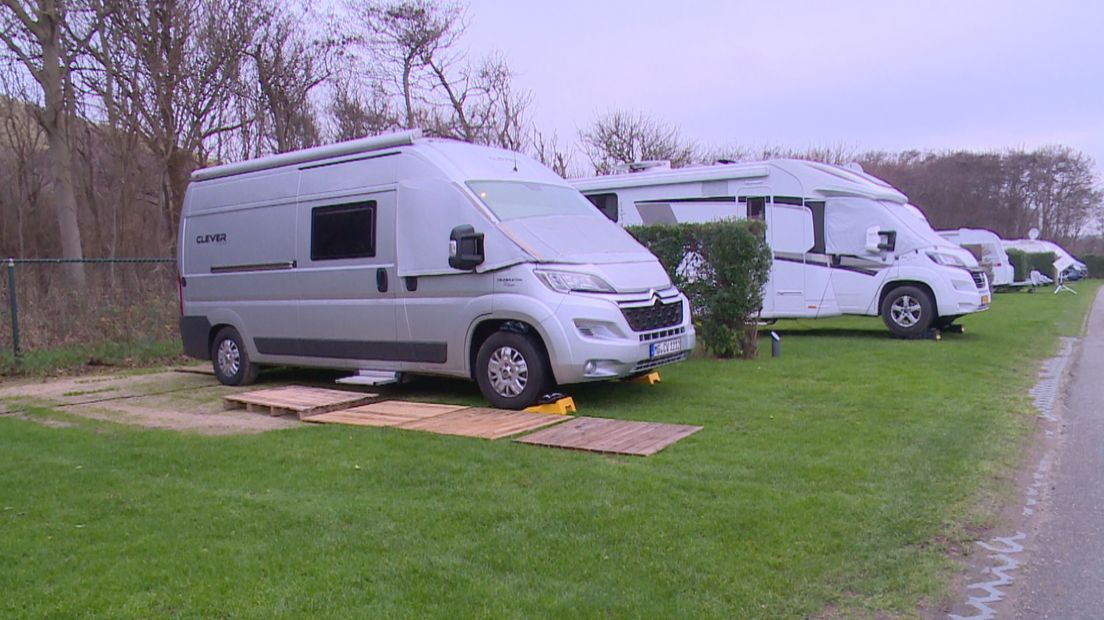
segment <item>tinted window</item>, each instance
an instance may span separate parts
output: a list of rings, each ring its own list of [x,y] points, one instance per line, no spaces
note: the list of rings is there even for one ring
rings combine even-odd
[[[370,257],[375,257],[375,223],[376,201],[365,202],[312,208],[311,251],[311,261]]]
[[[618,203],[617,194],[613,193],[586,195],[587,199],[593,204],[609,219],[614,222],[618,221]]]
[[[747,218],[751,220],[765,220],[765,213],[766,197],[748,197],[746,201],[747,203]]]

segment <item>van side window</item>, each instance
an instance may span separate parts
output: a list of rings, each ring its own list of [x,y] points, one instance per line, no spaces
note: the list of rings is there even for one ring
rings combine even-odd
[[[765,213],[766,197],[747,197],[747,218],[750,220],[765,220]]]
[[[618,200],[616,192],[599,194],[586,195],[586,198],[593,204],[610,220],[616,222],[618,221]]]
[[[310,252],[312,261],[370,257],[375,257],[375,239],[376,201],[353,203],[312,208],[311,219],[311,245]]]

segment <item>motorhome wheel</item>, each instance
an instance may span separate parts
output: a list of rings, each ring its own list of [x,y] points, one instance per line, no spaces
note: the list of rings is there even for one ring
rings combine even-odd
[[[922,336],[932,323],[934,318],[934,305],[928,293],[918,287],[910,286],[903,286],[895,289],[888,294],[882,304],[882,314],[884,322],[889,330],[896,336],[906,338],[912,338]]]
[[[212,345],[211,356],[215,375],[223,385],[246,385],[255,382],[259,369],[257,364],[251,363],[247,351],[237,330],[232,327],[226,327],[218,332]]]
[[[508,331],[498,331],[493,334],[481,345],[476,358],[476,380],[484,397],[495,407],[509,409],[522,409],[535,403],[546,390],[550,375],[545,358],[539,346],[530,335]]]

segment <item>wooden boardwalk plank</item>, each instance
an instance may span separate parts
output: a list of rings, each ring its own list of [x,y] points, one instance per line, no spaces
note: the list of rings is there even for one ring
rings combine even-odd
[[[483,438],[493,440],[563,422],[566,418],[557,415],[479,408],[470,408],[400,425],[399,428],[444,434]]]
[[[468,408],[463,406],[421,403],[401,401],[381,401],[379,402],[317,415],[304,416],[302,419],[307,422],[328,423],[340,423],[367,426],[386,427],[395,426]]]
[[[327,412],[360,404],[378,398],[378,394],[346,391],[300,386],[283,386],[233,394],[224,397],[224,401],[228,408],[243,407],[248,411],[260,411],[275,415],[286,415],[293,414],[301,416]]]
[[[561,425],[534,433],[514,440],[520,443],[614,454],[648,456],[698,431],[703,427],[693,426],[580,417]]]

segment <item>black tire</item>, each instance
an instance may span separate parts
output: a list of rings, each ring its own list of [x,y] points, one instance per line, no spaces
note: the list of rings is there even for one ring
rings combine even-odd
[[[489,336],[477,351],[475,375],[476,381],[485,399],[495,408],[520,410],[537,403],[540,397],[550,389],[552,382],[552,375],[542,347],[536,339],[530,335],[509,331],[497,331]]]
[[[882,318],[886,326],[895,336],[903,338],[918,338],[924,336],[936,318],[934,302],[926,291],[914,286],[902,286],[892,290],[883,301],[881,309]]]
[[[215,375],[222,384],[234,386],[247,385],[253,383],[257,378],[259,371],[258,365],[250,361],[248,354],[240,335],[234,327],[224,327],[216,335],[211,347],[211,357]]]

